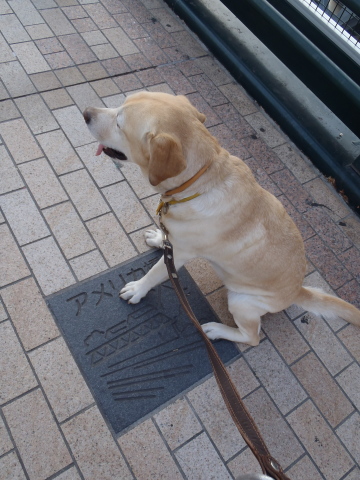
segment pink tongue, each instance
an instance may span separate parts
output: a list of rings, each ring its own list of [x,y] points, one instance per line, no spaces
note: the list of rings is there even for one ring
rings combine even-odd
[[[99,145],[95,155],[98,156],[101,154],[104,148],[104,145],[100,144]]]

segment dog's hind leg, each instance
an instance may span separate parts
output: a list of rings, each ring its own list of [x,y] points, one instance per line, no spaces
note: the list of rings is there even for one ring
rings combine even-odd
[[[231,327],[214,322],[212,322],[202,325],[203,330],[209,338],[213,340],[222,338],[231,341],[245,343],[254,346],[259,345],[259,336],[261,325],[261,316],[268,312],[260,307],[251,303],[248,295],[244,295],[229,291],[228,294],[228,303],[229,311],[233,316],[238,328]]]

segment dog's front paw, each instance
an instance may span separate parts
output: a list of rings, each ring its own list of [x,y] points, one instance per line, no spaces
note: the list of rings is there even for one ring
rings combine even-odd
[[[145,240],[148,245],[152,247],[159,248],[161,248],[163,243],[163,235],[160,229],[155,229],[157,230],[147,230],[145,233]]]
[[[203,324],[202,327],[203,330],[206,334],[208,338],[212,340],[216,340],[220,338],[222,338],[221,332],[222,328],[221,330],[222,325],[216,322],[208,322],[210,323]]]
[[[137,304],[147,294],[149,289],[147,288],[142,279],[141,280],[129,282],[129,283],[125,285],[119,293],[120,298],[127,300],[131,304]]]

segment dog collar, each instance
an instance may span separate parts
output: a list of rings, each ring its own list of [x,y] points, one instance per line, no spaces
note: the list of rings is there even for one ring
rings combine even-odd
[[[161,197],[156,211],[156,215],[162,213],[166,214],[169,206],[181,203],[184,203],[193,199],[201,195],[200,193],[197,193],[179,200],[172,199],[168,201],[164,201],[164,197],[170,197],[176,193],[180,193],[185,190],[195,182],[207,170],[210,165],[208,164],[201,169],[192,177],[187,181],[178,187],[174,189],[168,191],[163,195]]]

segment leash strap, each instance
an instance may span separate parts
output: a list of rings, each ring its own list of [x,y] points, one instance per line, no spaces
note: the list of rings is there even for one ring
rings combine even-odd
[[[275,480],[290,480],[284,473],[278,462],[271,456],[263,439],[254,421],[237,391],[225,367],[212,343],[202,329],[200,324],[192,310],[190,305],[180,284],[174,261],[172,243],[168,240],[166,229],[160,221],[161,229],[165,228],[165,239],[163,243],[164,253],[164,259],[168,272],[170,280],[181,303],[185,311],[192,321],[204,340],[217,383],[226,405],[232,417],[235,424],[249,447],[257,459],[261,467],[264,474],[268,475]]]

